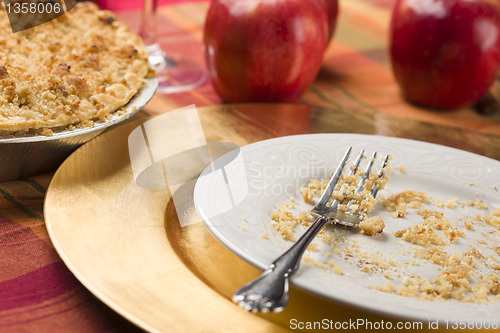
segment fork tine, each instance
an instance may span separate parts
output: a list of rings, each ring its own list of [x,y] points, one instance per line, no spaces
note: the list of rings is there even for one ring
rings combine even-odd
[[[326,207],[326,204],[331,196],[336,185],[341,175],[350,154],[352,150],[352,147],[349,147],[343,158],[341,162],[338,166],[335,172],[329,182],[319,201],[318,202],[315,207],[318,208]]]
[[[368,164],[367,165],[363,175],[358,184],[358,186],[356,190],[356,194],[357,193],[361,192],[369,176],[375,160],[377,153],[378,152],[374,152]]]
[[[390,156],[391,155],[387,154],[384,159],[384,161],[379,172],[378,177],[380,179],[383,177],[384,173],[384,168],[387,166]],[[371,195],[375,198],[378,192],[378,187],[375,183],[370,192]]]
[[[365,185],[366,181],[370,175],[374,162],[377,156],[377,152],[374,152],[369,162],[368,162],[363,175],[361,178],[355,191],[356,193],[360,193],[363,189]],[[350,211],[352,206],[352,201],[350,201],[347,205],[347,211]],[[375,187],[375,185],[371,189],[370,193],[373,193],[371,192]],[[383,170],[379,171],[382,172],[382,171]]]
[[[354,166],[351,170],[349,174],[351,175],[355,175],[362,159],[364,155],[364,149],[362,149],[357,157],[355,161]]]
[[[361,161],[364,156],[364,149],[362,149],[358,155],[353,166],[350,171],[348,175],[355,175],[359,167]],[[344,201],[335,199],[333,203],[331,205],[331,210],[333,211],[337,211],[339,204]],[[343,192],[347,186],[347,184],[343,184],[342,188],[341,186],[341,191]]]

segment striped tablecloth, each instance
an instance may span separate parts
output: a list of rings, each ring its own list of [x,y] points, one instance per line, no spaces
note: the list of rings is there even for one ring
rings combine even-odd
[[[44,223],[43,208],[44,198],[52,173],[21,180],[0,183],[0,332],[78,332],[133,331],[138,330],[104,305],[84,288],[65,266],[51,244]],[[301,99],[301,103],[366,113],[382,113],[423,120],[500,135],[500,114],[482,115],[469,108],[448,112],[438,112],[411,106],[403,100],[391,72],[387,49],[388,38],[387,33],[393,0],[345,0],[340,2],[341,12],[334,40],[325,54],[323,67],[317,79]],[[186,54],[204,67],[201,49],[202,29],[208,2],[187,2],[161,6],[159,11],[160,19],[159,39],[164,49]],[[161,113],[190,104],[199,106],[212,105],[222,103],[209,82],[192,91],[164,96],[156,96],[139,116],[143,117]],[[138,11],[118,13],[118,18],[127,23],[135,30],[140,16]]]

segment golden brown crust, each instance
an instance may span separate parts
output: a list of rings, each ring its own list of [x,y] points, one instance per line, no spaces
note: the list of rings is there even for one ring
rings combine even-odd
[[[140,38],[131,32],[127,26],[115,20],[112,12],[99,10],[94,3],[80,3],[74,9],[57,19],[31,29],[13,34],[5,11],[0,11],[0,132],[8,133],[65,126],[87,122],[94,119],[105,119],[108,114],[117,110],[127,103],[142,86],[149,72],[147,59],[148,55]]]

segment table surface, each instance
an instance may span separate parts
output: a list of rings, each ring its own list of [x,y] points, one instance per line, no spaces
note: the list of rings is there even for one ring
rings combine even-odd
[[[387,49],[387,34],[392,0],[350,0],[341,2],[339,20],[334,40],[325,54],[323,66],[316,80],[298,102],[307,106],[301,111],[290,114],[285,106],[269,112],[246,106],[231,106],[217,107],[221,102],[210,82],[188,92],[165,96],[157,95],[137,117],[142,118],[159,114],[193,103],[198,107],[216,106],[206,117],[207,121],[223,121],[225,126],[230,126],[252,134],[241,139],[241,144],[272,137],[313,132],[352,132],[409,138],[437,143],[470,151],[500,160],[500,116],[494,103],[489,113],[479,112],[477,107],[444,112],[420,108],[409,104],[402,98],[391,72]],[[0,331],[26,332],[31,331],[43,332],[66,331],[70,328],[72,332],[140,331],[139,329],[117,314],[86,290],[66,267],[51,244],[44,222],[44,198],[53,174],[49,173],[20,180],[0,183]],[[160,7],[160,42],[166,49],[185,54],[204,66],[201,50],[202,28],[208,2],[188,2]],[[119,12],[118,18],[137,30],[139,12]],[[496,81],[490,91],[496,97],[500,83]]]

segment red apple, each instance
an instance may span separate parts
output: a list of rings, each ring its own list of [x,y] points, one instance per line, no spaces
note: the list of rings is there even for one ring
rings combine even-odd
[[[298,100],[315,78],[321,66],[326,43],[328,25],[325,4],[322,0],[213,0],[206,16],[203,45],[208,71],[215,89],[222,99],[227,102],[292,102]]]
[[[451,109],[469,105],[479,100],[485,93],[495,78],[500,68],[500,1],[494,0],[398,0],[393,11],[390,32],[390,53],[393,71],[405,97],[411,102],[424,106],[442,109]]]
[[[328,22],[328,31],[327,38],[329,42],[332,39],[336,26],[337,19],[339,10],[338,7],[338,1],[336,0],[324,0],[325,3]]]

